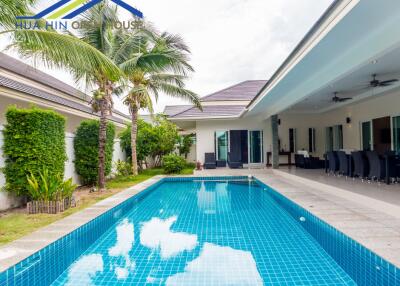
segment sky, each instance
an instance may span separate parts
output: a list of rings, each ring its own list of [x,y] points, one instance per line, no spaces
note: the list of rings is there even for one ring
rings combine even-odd
[[[312,26],[333,1],[331,0],[203,0],[199,1],[177,0],[124,0],[142,11],[146,20],[152,22],[158,30],[181,35],[191,50],[191,65],[196,69],[187,81],[187,87],[202,97],[219,90],[246,80],[253,80],[268,79],[276,70]],[[82,84],[76,84],[66,72],[58,70],[50,70],[41,66],[35,66],[57,78],[86,92],[91,92]],[[184,104],[188,102],[162,95],[155,105],[156,112],[163,112],[165,105]],[[39,10],[57,1],[55,0],[41,0],[36,10]],[[123,112],[127,112],[126,107],[116,98],[115,107]],[[121,17],[127,16],[121,11]]]

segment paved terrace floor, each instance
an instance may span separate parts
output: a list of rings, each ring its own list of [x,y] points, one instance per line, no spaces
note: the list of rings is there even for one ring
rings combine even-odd
[[[235,169],[220,168],[213,170],[196,171],[194,176],[252,175],[320,218],[400,268],[400,185],[369,184],[342,177],[329,177],[321,170],[313,170],[309,173],[305,170],[297,170],[285,168],[277,170],[265,169]]]

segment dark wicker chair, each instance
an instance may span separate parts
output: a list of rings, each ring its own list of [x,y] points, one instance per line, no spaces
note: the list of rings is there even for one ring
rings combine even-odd
[[[352,158],[354,163],[354,169],[353,173],[354,177],[358,177],[362,179],[366,178],[368,175],[369,171],[369,167],[368,162],[366,158],[365,153],[362,151],[356,151],[351,153]]]
[[[345,152],[343,151],[338,151],[337,154],[339,161],[339,173],[342,175],[346,176],[346,177],[350,175],[349,164],[349,159]]]
[[[205,156],[204,169],[216,169],[216,164],[215,153],[205,153]]]
[[[384,159],[380,157],[378,153],[374,151],[367,151],[366,154],[368,159],[369,165],[369,171],[368,178],[371,180],[375,180],[375,179],[379,181],[384,179],[386,175],[386,170],[385,163]]]
[[[339,160],[335,151],[329,151],[331,152],[327,152],[327,157],[329,162],[328,169],[329,173],[336,174],[339,170]]]
[[[240,159],[240,156],[233,154],[229,152],[228,153],[228,164],[229,168],[230,168],[234,169],[243,168],[243,164]]]

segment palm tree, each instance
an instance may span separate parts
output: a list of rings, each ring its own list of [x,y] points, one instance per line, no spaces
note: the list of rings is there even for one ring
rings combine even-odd
[[[188,62],[189,49],[180,37],[164,33],[160,35],[148,29],[143,29],[142,33],[138,33],[119,35],[122,40],[119,48],[112,57],[126,75],[129,82],[129,90],[124,99],[124,103],[128,106],[131,116],[131,128],[132,172],[135,176],[138,172],[136,146],[137,129],[138,111],[142,108],[147,108],[152,114],[153,110],[151,95],[157,100],[161,91],[170,96],[181,98],[188,100],[201,109],[199,98],[196,94],[185,88],[184,80],[187,79],[187,73],[193,71],[193,69]],[[131,47],[128,49],[122,48],[127,46]]]
[[[119,80],[123,74],[118,66],[107,56],[109,48],[109,40],[111,32],[111,21],[116,19],[116,9],[112,9],[105,3],[96,6],[86,13],[83,17],[89,19],[97,19],[99,24],[97,27],[82,29],[80,38],[70,33],[61,34],[53,30],[41,29],[29,30],[15,29],[15,22],[16,16],[30,14],[30,5],[35,3],[35,0],[0,0],[1,7],[5,10],[0,13],[0,35],[10,35],[12,43],[11,47],[15,48],[22,56],[38,58],[50,67],[65,68],[73,73],[77,80],[85,79],[86,83],[96,85],[97,89],[94,93],[92,105],[95,111],[100,111],[99,146],[99,190],[105,190],[105,149],[107,116],[110,114],[112,106],[112,83]]]

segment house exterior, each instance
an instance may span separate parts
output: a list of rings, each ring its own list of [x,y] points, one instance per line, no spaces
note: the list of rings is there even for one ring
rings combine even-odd
[[[26,108],[33,104],[41,108],[51,109],[61,114],[66,117],[66,132],[65,136],[67,153],[68,159],[65,166],[65,178],[73,178],[74,183],[79,183],[79,178],[75,171],[74,164],[74,154],[73,143],[74,133],[81,121],[89,119],[98,119],[99,115],[93,112],[89,103],[91,98],[87,95],[57,79],[26,64],[0,52],[0,131],[6,123],[5,114],[8,106],[13,105],[22,108]],[[129,116],[115,110],[109,120],[115,124],[117,132],[123,129],[130,120]],[[0,210],[6,209],[18,203],[18,201],[7,193],[0,191]],[[115,140],[113,161],[125,159],[125,155],[120,147],[119,140]],[[2,148],[3,142],[2,131],[0,134],[0,168],[4,167],[5,159],[2,154]],[[4,186],[5,182],[4,176],[0,171],[0,187]]]
[[[205,110],[202,112],[190,106],[167,106],[165,112],[171,120],[184,129],[192,130],[196,135],[196,160],[204,163],[204,152],[215,152],[218,159],[225,159],[227,152],[240,152],[244,166],[265,165],[270,154],[270,163],[276,167],[280,164],[287,164],[290,155],[293,163],[293,155],[300,150],[305,150],[321,159],[326,152],[332,150],[375,150],[382,154],[388,150],[400,151],[400,38],[398,34],[398,23],[400,23],[400,1],[390,1],[384,5],[378,1],[370,0],[336,0],[326,11],[272,76],[266,81],[247,81],[201,99]]]

